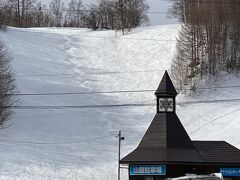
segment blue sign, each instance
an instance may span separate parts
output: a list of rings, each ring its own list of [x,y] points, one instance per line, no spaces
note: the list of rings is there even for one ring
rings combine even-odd
[[[235,177],[240,176],[240,168],[220,168],[220,173],[224,176],[231,176],[229,177],[234,176]]]
[[[130,165],[130,167],[129,171],[130,175],[166,175],[166,165]]]

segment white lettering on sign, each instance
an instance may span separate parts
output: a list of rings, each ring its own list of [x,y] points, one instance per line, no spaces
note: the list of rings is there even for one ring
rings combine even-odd
[[[166,165],[131,165],[129,169],[130,176],[131,175],[166,175]]]
[[[221,168],[220,171],[221,172],[223,176],[240,176],[240,168]]]
[[[231,174],[229,175],[236,174],[240,174],[240,170],[222,170],[221,172],[225,174]]]
[[[144,174],[157,173],[161,174],[162,172],[162,168],[160,167],[134,167],[133,171],[134,171],[135,174]]]

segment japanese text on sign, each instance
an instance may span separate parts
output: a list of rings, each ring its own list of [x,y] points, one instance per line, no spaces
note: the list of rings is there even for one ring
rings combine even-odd
[[[156,165],[131,165],[130,168],[130,175],[166,175],[166,166],[164,165],[154,166]]]

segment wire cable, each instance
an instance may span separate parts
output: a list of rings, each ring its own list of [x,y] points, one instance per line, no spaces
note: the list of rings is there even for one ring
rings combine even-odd
[[[67,74],[63,73],[54,73],[50,74],[25,74],[13,75],[13,77],[46,77],[44,76],[49,77],[54,76],[52,77],[59,76],[72,76],[75,74],[71,74],[67,73],[69,74],[65,73]]]
[[[210,124],[215,121],[222,118],[223,117],[227,116],[228,115],[236,112],[240,110],[240,108],[238,108],[233,111],[226,113],[215,118],[211,120],[206,122],[205,124],[191,132],[190,131],[190,135],[192,135],[199,131],[200,130],[205,127],[209,124]]]
[[[82,105],[62,106],[57,106],[59,105],[53,106],[10,106],[0,107],[0,109],[8,108],[12,109],[29,110],[37,109],[40,110],[48,110],[67,109],[89,109],[110,108],[128,107],[141,107],[148,106],[152,106],[155,104],[109,104],[103,105],[103,104],[101,105]]]
[[[126,103],[127,104],[110,104],[92,105],[70,105],[72,106],[64,105],[66,106],[62,105],[44,106],[45,105],[37,106],[26,106],[22,105],[18,106],[4,106],[0,107],[0,109],[8,108],[10,109],[29,110],[37,109],[40,110],[49,110],[68,109],[93,109],[112,108],[131,107],[144,107],[155,106],[155,103],[134,103],[130,104]],[[212,103],[223,102],[233,102],[240,101],[240,97],[239,99],[234,98],[236,99],[219,99],[213,100],[215,99],[209,100],[190,101],[177,102],[178,105],[191,104]]]
[[[141,93],[148,92],[152,92],[155,90],[121,90],[123,91],[119,90],[121,91],[100,91],[84,92],[64,92],[48,93],[21,93],[11,94],[7,94],[5,95],[14,96],[49,96],[66,95],[83,95],[100,94],[111,94],[128,93]]]
[[[202,4],[219,4],[234,5],[240,5],[240,3],[233,2],[219,1],[206,1],[206,0],[199,2],[201,1],[193,0],[188,1],[190,2]]]
[[[22,93],[6,94],[4,95],[11,96],[51,96],[68,95],[83,95],[100,94],[113,94],[130,93],[141,93],[150,92],[154,92],[157,90],[151,89],[144,89],[140,90],[126,90],[108,91],[99,91],[81,92],[62,92],[44,93]],[[240,88],[240,85],[235,85],[231,86],[220,86],[202,87],[197,88],[194,90],[202,90],[219,89],[236,88]],[[194,89],[183,89],[186,90],[191,91]],[[178,90],[179,92],[179,89],[175,89]]]
[[[72,144],[76,144],[86,142],[96,141],[97,140],[106,138],[110,137],[114,137],[114,134],[110,134],[112,135],[107,135],[99,137],[93,138],[77,141],[73,141],[59,142],[42,142],[26,141],[21,141],[8,139],[4,139],[0,138],[0,141],[9,142],[24,144],[30,144],[45,145],[61,145]]]
[[[136,71],[105,71],[85,73],[84,74],[96,75],[100,75],[117,74],[123,74],[140,73],[145,73],[154,72],[158,72],[167,71],[165,70],[140,70]],[[71,74],[72,73],[67,74],[66,72],[66,74],[58,73],[54,73],[52,74],[26,74],[12,75],[14,76],[10,75],[11,77],[47,77],[64,76],[71,76],[78,75],[73,73]],[[9,76],[9,75],[5,75],[8,76]]]

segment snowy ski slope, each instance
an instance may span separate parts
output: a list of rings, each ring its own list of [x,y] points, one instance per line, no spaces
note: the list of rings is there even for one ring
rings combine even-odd
[[[20,96],[19,106],[41,106],[42,110],[38,108],[16,109],[13,118],[9,123],[13,123],[11,127],[0,131],[0,146],[1,170],[0,179],[13,180],[17,179],[26,180],[54,179],[109,180],[116,179],[117,167],[117,148],[118,144],[115,134],[121,129],[125,138],[122,147],[122,157],[133,150],[137,145],[155,114],[155,105],[148,107],[118,107],[96,108],[70,108],[65,106],[109,105],[118,104],[151,104],[155,102],[154,92],[125,93],[121,92],[109,93],[90,93],[98,91],[106,92],[156,89],[165,69],[169,69],[174,52],[177,33],[180,27],[179,25],[164,25],[162,26],[140,28],[127,35],[123,36],[112,31],[98,31],[94,32],[86,29],[60,28],[40,28],[26,29],[10,28],[7,33],[0,32],[0,36],[12,51],[14,58],[12,65],[15,72]],[[232,88],[224,88],[201,90],[194,96],[179,95],[177,99],[177,112],[192,139],[225,140],[240,148],[240,100],[201,102],[207,100],[240,99],[240,88],[234,87]],[[213,86],[235,86],[240,84],[239,78],[232,76],[224,76]],[[58,108],[50,108],[46,106],[62,106]],[[193,103],[182,103],[191,101],[202,101]],[[126,171],[121,174],[126,179]],[[60,95],[55,93],[64,93]]]

